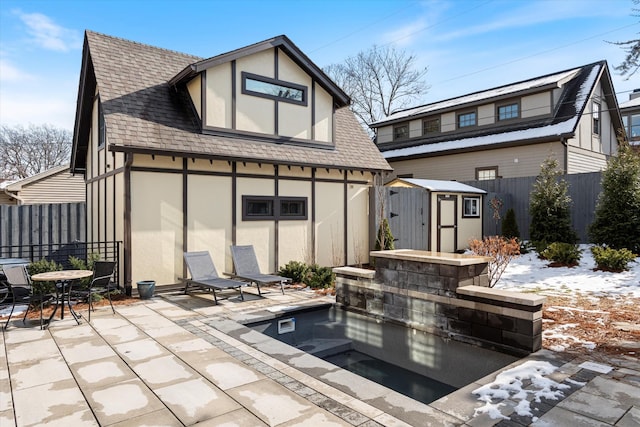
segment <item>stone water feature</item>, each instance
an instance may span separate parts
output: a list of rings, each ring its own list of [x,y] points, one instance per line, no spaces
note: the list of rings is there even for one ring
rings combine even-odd
[[[545,298],[540,296],[488,288],[487,268],[490,258],[484,257],[404,249],[371,252],[371,258],[375,260],[375,270],[347,267],[335,268],[337,303],[345,309],[373,316],[381,320],[395,322],[420,331],[424,331],[441,337],[519,356],[528,354],[541,349],[542,317],[542,308]]]

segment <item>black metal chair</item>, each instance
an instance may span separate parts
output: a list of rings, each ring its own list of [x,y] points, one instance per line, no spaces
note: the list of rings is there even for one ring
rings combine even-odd
[[[25,265],[7,265],[3,267],[3,272],[6,278],[5,282],[8,286],[9,292],[11,296],[11,310],[8,318],[4,326],[4,330],[7,329],[16,306],[17,305],[26,304],[27,306],[23,318],[23,324],[25,323],[29,310],[37,304],[40,306],[40,328],[44,329],[43,310],[44,302],[51,298],[51,295],[42,293],[42,286],[38,286],[34,287],[31,281]]]
[[[107,297],[113,312],[115,315],[115,310],[112,303],[111,292],[117,289],[116,285],[112,281],[116,265],[116,261],[94,261],[93,275],[91,281],[87,288],[79,291],[82,294],[86,296],[89,308],[88,313],[88,321],[90,321],[92,311],[94,311],[93,302],[93,296],[96,294],[106,294]]]

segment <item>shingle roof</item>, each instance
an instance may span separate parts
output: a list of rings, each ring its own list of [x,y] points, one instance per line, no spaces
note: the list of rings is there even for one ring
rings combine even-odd
[[[202,134],[197,119],[185,99],[185,94],[176,90],[168,82],[192,63],[200,62],[202,58],[88,31],[86,31],[84,52],[92,66],[104,113],[108,141],[112,150],[164,153],[171,155],[248,160],[253,160],[261,162],[363,170],[391,170],[388,164],[347,107],[339,108],[335,115],[335,149],[307,147],[259,140],[240,135],[227,136]],[[80,154],[74,156],[74,167],[81,168],[84,161],[81,146],[87,143],[88,136],[82,136],[82,127],[77,122],[73,149]],[[80,91],[92,89],[84,86],[82,76]],[[78,105],[80,111],[83,96],[80,92]],[[82,115],[78,111],[76,121],[82,120]]]

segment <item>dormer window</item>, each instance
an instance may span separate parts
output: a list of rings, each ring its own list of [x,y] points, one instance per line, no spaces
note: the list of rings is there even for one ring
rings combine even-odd
[[[242,93],[245,94],[307,106],[307,87],[293,83],[274,79],[246,72],[242,72]]]
[[[423,123],[423,135],[428,135],[433,134],[440,133],[441,129],[440,124],[440,119],[441,118],[438,117],[434,118],[429,118],[424,120]]]
[[[471,126],[475,126],[477,123],[477,115],[475,111],[471,112],[469,112],[463,113],[458,115],[458,128],[468,127]]]
[[[497,110],[498,121],[502,121],[511,119],[515,119],[519,117],[519,107],[518,103],[509,103],[511,104],[502,105],[498,106]]]
[[[409,137],[409,128],[408,124],[401,124],[403,125],[398,125],[394,126],[393,131],[393,139],[396,140],[401,140],[408,139]]]

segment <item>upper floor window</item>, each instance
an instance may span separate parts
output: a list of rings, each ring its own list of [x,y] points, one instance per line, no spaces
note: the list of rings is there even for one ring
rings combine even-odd
[[[519,117],[519,107],[518,103],[513,103],[511,104],[498,106],[498,121],[501,121],[510,119],[514,119]]]
[[[629,116],[629,139],[636,139],[640,138],[640,114],[636,114]]]
[[[106,141],[106,127],[104,118],[104,114],[101,102],[98,99],[98,148],[104,148]]]
[[[244,72],[242,72],[242,93],[250,95],[272,99],[307,106],[307,87],[305,86]]]
[[[476,112],[475,111],[473,112],[463,113],[458,115],[458,128],[468,127],[471,126],[475,126],[477,122]]]
[[[498,176],[498,166],[493,166],[495,167],[476,168],[476,179],[479,180],[489,180],[496,179]]]
[[[393,131],[393,139],[396,140],[400,140],[409,138],[409,125],[407,124],[402,124],[404,125],[400,125],[394,126]]]
[[[433,118],[425,119],[423,122],[423,135],[433,134],[436,133],[440,133],[441,129],[440,124],[440,119],[439,117],[437,118]]]
[[[593,130],[593,134],[599,135],[600,133],[600,104],[596,102],[593,102],[592,107],[592,116]]]

